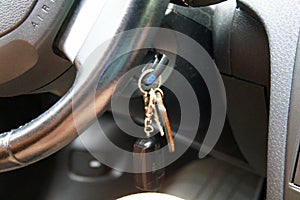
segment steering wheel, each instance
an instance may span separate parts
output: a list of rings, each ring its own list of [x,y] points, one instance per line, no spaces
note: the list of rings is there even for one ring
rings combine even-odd
[[[169,2],[168,0],[142,0],[103,1],[85,0],[75,5],[74,1],[64,0],[60,1],[50,0],[35,0],[18,2],[11,0],[0,6],[0,64],[0,96],[12,96],[36,90],[42,86],[46,85],[69,67],[68,62],[53,52],[53,47],[60,49],[60,54],[64,54],[77,68],[76,80],[70,90],[53,106],[40,116],[23,126],[0,135],[0,172],[16,169],[30,164],[49,156],[69,143],[94,120],[93,115],[85,114],[80,120],[74,121],[74,112],[84,113],[91,87],[98,83],[97,93],[94,98],[96,115],[102,114],[121,75],[131,68],[134,62],[145,55],[141,52],[135,52],[118,62],[118,66],[111,67],[110,63],[121,52],[129,48],[138,49],[145,41],[149,39],[146,27],[159,26],[162,18]],[[91,60],[89,55],[97,48],[98,41],[103,42],[118,33],[136,28],[143,28],[128,42],[121,36],[116,39],[110,40],[101,48],[102,53]],[[55,65],[48,65],[50,60]],[[3,63],[4,59],[10,62]],[[41,73],[46,75],[41,77]]]

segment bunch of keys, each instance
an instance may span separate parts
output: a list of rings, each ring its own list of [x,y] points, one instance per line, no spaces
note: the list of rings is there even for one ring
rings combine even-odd
[[[167,140],[169,152],[174,152],[175,148],[174,141],[166,109],[163,102],[163,92],[160,88],[161,84],[161,77],[160,75],[168,61],[168,59],[164,54],[159,58],[157,55],[154,62],[147,65],[138,80],[138,86],[143,95],[143,97],[145,108],[144,131],[147,137],[138,139],[134,145],[133,152],[134,168],[141,173],[135,173],[135,184],[137,188],[143,191],[158,191],[162,184],[165,175],[164,166],[164,155],[159,151],[164,145]],[[153,121],[157,125],[155,126],[161,134],[153,135],[154,130]],[[156,156],[146,156],[153,152]],[[161,137],[166,137],[166,140],[162,140]],[[146,169],[153,169],[150,171]]]
[[[157,127],[162,137],[165,136],[168,144],[169,152],[175,152],[175,146],[171,128],[169,119],[167,113],[166,109],[163,102],[163,96],[164,96],[163,92],[160,88],[161,84],[161,76],[157,77],[152,77],[151,74],[154,70],[152,69],[148,69],[143,72],[138,81],[138,85],[139,89],[143,94],[145,108],[144,131],[147,137],[150,137],[152,132],[154,132],[153,121],[155,121]],[[142,83],[145,77],[147,78],[146,82],[149,84],[148,88],[144,89]]]

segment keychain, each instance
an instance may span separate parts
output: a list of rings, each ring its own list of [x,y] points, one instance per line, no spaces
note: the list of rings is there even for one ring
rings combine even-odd
[[[149,90],[147,90],[143,89],[142,81],[146,76],[151,78],[151,73],[155,70],[151,69],[148,69],[143,72],[138,81],[138,86],[140,91],[142,92],[145,106],[144,131],[147,137],[150,137],[150,135],[154,130],[152,123],[155,121],[157,127],[160,132],[161,136],[165,136],[167,140],[168,146],[170,152],[174,152],[175,150],[174,140],[173,137],[167,112],[163,102],[163,92],[160,88],[161,84],[161,76],[160,76],[156,79],[154,79],[158,81],[157,82],[156,84],[154,80],[152,83]]]
[[[158,191],[163,181],[165,173],[164,170],[164,154],[160,150],[165,144],[167,141],[169,152],[173,153],[175,149],[174,141],[166,109],[163,102],[163,92],[160,88],[161,84],[161,73],[162,65],[156,59],[152,66],[148,65],[146,67],[138,79],[138,87],[143,96],[145,116],[144,121],[144,131],[146,135],[146,138],[138,139],[134,145],[133,158],[134,156],[134,166],[136,170],[143,173],[135,173],[135,183],[137,188],[143,191]],[[160,134],[152,135],[156,128],[159,130]],[[147,153],[152,153],[156,156],[147,156]],[[150,167],[154,167],[152,171],[146,172]],[[163,62],[165,62],[167,58],[162,55]],[[153,127],[155,122],[155,128]]]

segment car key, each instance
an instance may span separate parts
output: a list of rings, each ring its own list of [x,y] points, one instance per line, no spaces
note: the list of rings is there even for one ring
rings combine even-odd
[[[158,87],[152,85],[145,90],[142,86],[142,81],[143,77],[154,71],[151,69],[143,72],[139,80],[139,86],[140,90],[143,94],[144,106],[145,113],[144,126],[144,131],[147,137],[138,139],[135,143],[133,147],[133,162],[134,170],[139,173],[135,173],[135,184],[137,189],[144,191],[158,191],[158,190],[162,184],[164,177],[164,154],[160,150],[164,145],[165,141],[161,137],[164,133],[156,109],[156,98],[157,96],[155,91]],[[157,126],[161,133],[161,135],[156,135],[152,136],[150,135],[154,130],[152,124],[153,118],[157,125]],[[160,85],[160,83],[157,84]]]
[[[145,104],[145,114],[144,127],[145,125],[144,131],[149,138],[150,134],[150,133],[154,131],[154,129],[152,125],[152,120],[153,116],[159,130],[162,136],[165,135],[167,140],[168,146],[170,152],[174,152],[175,150],[175,145],[169,120],[166,109],[163,102],[163,92],[160,88],[160,83],[161,77],[159,77],[159,80],[157,85],[149,89],[149,91],[144,90],[142,86],[142,81],[144,77],[153,72],[153,69],[149,69],[144,71],[139,79],[138,84],[140,91],[144,94],[143,96]]]
[[[155,109],[159,118],[159,122],[160,120],[162,122],[162,126],[165,130],[166,134],[165,135],[167,140],[168,146],[170,152],[175,152],[175,145],[171,128],[169,119],[167,113],[167,111],[164,105],[163,100],[163,94],[162,90],[158,89],[156,89],[156,109]]]

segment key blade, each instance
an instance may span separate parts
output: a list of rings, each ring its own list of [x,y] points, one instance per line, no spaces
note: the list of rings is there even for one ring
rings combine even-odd
[[[154,110],[154,119],[156,123],[156,124],[161,136],[164,136],[165,134],[159,118],[158,115],[157,110],[155,105]]]
[[[156,94],[157,96],[157,100],[156,98],[157,104],[156,103],[157,107],[158,114],[161,119],[162,124],[166,131],[166,137],[168,145],[169,151],[171,152],[175,152],[175,146],[173,137],[171,128],[169,119],[167,113],[167,111],[164,105],[162,98],[162,94],[159,92],[157,92]]]

